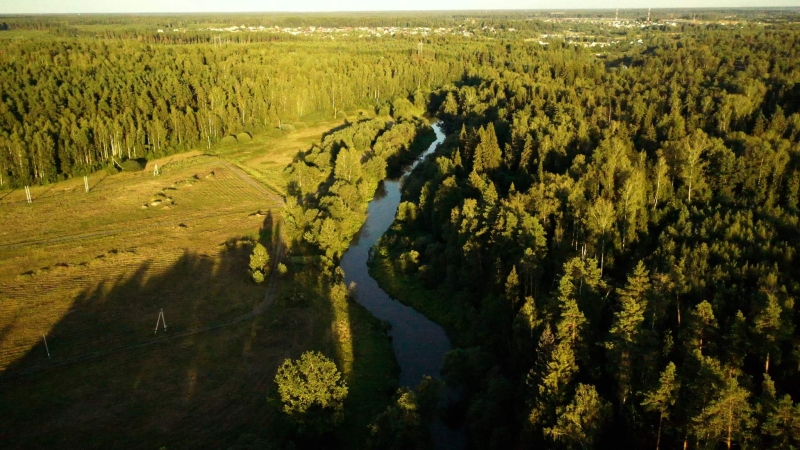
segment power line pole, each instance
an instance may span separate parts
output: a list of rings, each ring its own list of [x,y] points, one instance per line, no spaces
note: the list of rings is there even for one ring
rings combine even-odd
[[[159,324],[162,324],[165,333],[167,328],[166,324],[163,311],[163,307],[159,313],[156,326],[154,332],[154,336],[157,332]]]
[[[43,333],[42,335],[46,349],[47,355],[49,359],[51,356],[49,352],[49,348],[47,343],[45,334]]]

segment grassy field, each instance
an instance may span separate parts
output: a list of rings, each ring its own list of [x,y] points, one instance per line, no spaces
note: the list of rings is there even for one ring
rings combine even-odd
[[[283,418],[267,400],[276,368],[284,359],[314,348],[335,357],[337,334],[331,327],[333,312],[321,287],[315,287],[313,272],[290,273],[273,287],[277,299],[296,298],[298,289],[304,290],[302,303],[280,300],[264,314],[246,318],[264,301],[266,287],[253,284],[247,277],[248,255],[256,239],[268,243],[280,213],[281,171],[294,156],[340,122],[328,122],[283,136],[265,136],[215,149],[209,154],[192,152],[148,162],[146,171],[109,175],[103,172],[89,176],[90,191],[85,193],[82,178],[32,189],[33,204],[27,204],[23,190],[0,191],[0,440],[5,448],[228,448],[242,436],[282,440]],[[367,420],[387,402],[395,367],[390,344],[376,319],[354,304],[348,314],[354,359],[346,422],[340,438],[353,444],[365,436]],[[158,314],[163,309],[168,329],[153,336]],[[206,331],[209,326],[239,319],[245,319]],[[161,168],[158,177],[152,174],[155,163]]]

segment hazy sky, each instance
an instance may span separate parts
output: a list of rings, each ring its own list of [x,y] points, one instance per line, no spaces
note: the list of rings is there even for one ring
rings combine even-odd
[[[258,11],[363,11],[386,10],[432,10],[499,9],[610,8],[683,7],[800,6],[800,0],[595,0],[536,0],[532,1],[516,0],[409,0],[401,1],[329,0],[157,0],[0,0],[0,14],[19,13],[88,13],[111,12],[215,12]]]

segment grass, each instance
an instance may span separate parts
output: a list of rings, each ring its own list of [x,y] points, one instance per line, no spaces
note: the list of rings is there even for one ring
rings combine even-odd
[[[247,314],[264,299],[265,287],[253,284],[246,275],[252,241],[265,238],[279,214],[278,206],[259,182],[280,193],[282,169],[293,156],[339,122],[321,124],[280,137],[258,136],[249,141],[221,148],[213,156],[196,151],[150,161],[145,171],[112,175],[101,172],[89,176],[90,192],[85,194],[82,178],[31,189],[34,202],[27,205],[23,191],[0,191],[0,424],[0,438],[6,448],[221,448],[232,446],[243,434],[276,441],[287,439],[285,417],[267,399],[273,389],[274,372],[284,359],[314,348],[338,359],[342,336],[334,327],[334,314],[327,291],[315,281],[313,269],[291,272],[276,285],[279,299],[303,289],[308,300],[299,305],[279,300],[265,315],[183,338],[175,334]],[[371,417],[388,404],[397,370],[389,339],[376,319],[355,303],[348,302],[346,320],[352,367],[345,422],[334,438],[352,448],[363,443]],[[152,339],[158,313],[163,308],[168,330],[156,336],[175,336],[146,347],[127,349],[61,366],[51,364]],[[50,359],[41,335],[46,333]],[[162,175],[151,174],[156,163]]]
[[[210,153],[218,155],[235,164],[250,175],[281,195],[285,195],[286,188],[283,170],[291,163],[298,152],[306,150],[315,142],[319,141],[322,134],[327,131],[342,124],[342,120],[321,122],[290,133],[281,132],[277,130],[273,133],[256,135],[250,140],[230,145],[222,145],[212,149]],[[258,150],[267,145],[271,150],[268,155]]]

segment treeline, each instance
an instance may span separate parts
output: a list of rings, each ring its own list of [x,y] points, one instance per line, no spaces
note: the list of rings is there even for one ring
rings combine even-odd
[[[383,239],[374,271],[380,279],[401,279],[398,285],[424,288],[393,293],[444,323],[460,348],[449,354],[443,371],[449,382],[464,387],[467,425],[475,448],[795,448],[800,446],[800,341],[797,334],[800,267],[796,256],[800,242],[800,58],[797,31],[774,32],[710,32],[668,40],[605,62],[570,46],[530,52],[511,46],[506,53],[491,55],[503,68],[483,66],[470,72],[461,83],[438,93],[433,106],[452,131],[443,151],[406,183],[395,226]]]
[[[412,97],[425,104],[424,92],[458,78],[474,59],[470,54],[444,51],[434,44],[420,54],[411,42],[343,44],[332,42],[287,42],[270,44],[153,46],[133,41],[97,41],[82,39],[43,39],[8,41],[0,57],[0,175],[1,184],[15,186],[49,182],[86,173],[125,159],[146,156],[156,157],[199,146],[209,148],[227,135],[283,128],[284,123],[329,118],[361,108],[371,111],[389,108],[394,98]]]
[[[407,100],[399,99],[391,104],[391,116],[380,116],[351,123],[331,132],[309,150],[300,154],[285,172],[289,192],[283,214],[285,226],[282,234],[290,243],[290,259],[296,264],[315,268],[320,275],[318,280],[328,293],[334,313],[333,329],[340,346],[338,358],[345,372],[354,365],[355,358],[347,310],[352,299],[339,264],[339,260],[364,222],[369,202],[376,193],[379,183],[390,174],[398,174],[402,167],[424,151],[435,137],[430,125],[419,116],[423,113]],[[427,448],[433,444],[428,424],[433,420],[442,382],[426,377],[416,389],[401,387],[385,410],[373,417],[365,448]],[[324,409],[309,408],[299,419],[317,418],[326,430],[337,425],[336,416],[318,413]],[[325,436],[301,431],[296,436],[301,445],[316,447]]]
[[[353,237],[363,225],[368,202],[372,199],[380,181],[390,173],[397,173],[400,167],[422,151],[432,140],[432,130],[419,116],[420,112],[408,100],[400,99],[393,103],[392,111],[393,117],[378,117],[358,122],[327,135],[319,145],[300,155],[287,169],[289,193],[285,209],[286,237],[294,243],[295,253],[323,253],[324,267],[332,268],[347,249]]]

